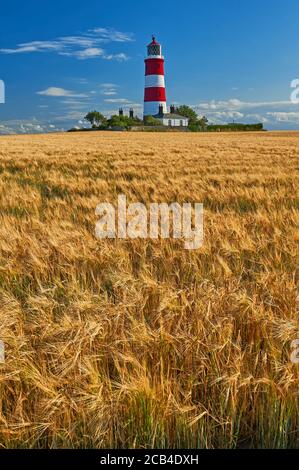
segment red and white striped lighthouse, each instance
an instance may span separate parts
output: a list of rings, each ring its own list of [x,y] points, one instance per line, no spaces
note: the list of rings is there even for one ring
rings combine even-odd
[[[166,94],[164,72],[164,58],[162,55],[162,47],[156,40],[154,36],[151,43],[147,46],[148,52],[148,56],[145,60],[145,84],[144,107],[144,116],[161,114],[162,109],[163,113],[167,113]]]

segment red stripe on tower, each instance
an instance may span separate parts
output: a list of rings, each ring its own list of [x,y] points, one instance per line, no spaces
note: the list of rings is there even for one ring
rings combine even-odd
[[[164,77],[164,59],[146,59],[145,61],[146,65],[146,69],[145,74],[146,76],[151,75],[163,75]]]
[[[145,82],[144,105],[144,116],[152,115],[154,116],[162,113],[167,113],[166,94],[164,72],[164,58],[162,55],[162,48],[160,44],[156,42],[154,36],[152,42],[147,46],[148,52],[148,56],[145,60]]]
[[[144,102],[162,102],[160,101],[166,102],[166,92],[165,88],[159,87],[153,87],[149,88],[145,88],[145,91]]]

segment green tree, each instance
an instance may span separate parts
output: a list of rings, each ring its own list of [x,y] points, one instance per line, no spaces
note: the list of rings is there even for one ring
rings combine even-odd
[[[208,127],[208,118],[207,120],[206,116],[204,116],[198,120],[199,127],[201,131],[206,131]]]
[[[108,121],[109,127],[122,127],[128,129],[133,125],[134,125],[134,119],[130,118],[131,117],[125,116],[113,115]]]
[[[180,115],[185,117],[189,119],[189,124],[193,124],[197,122],[198,118],[197,113],[190,107],[186,105],[183,105],[178,108],[177,109],[177,113]]]
[[[198,118],[198,116],[194,109],[189,106],[185,105],[183,105],[178,108],[177,109],[177,113],[189,119],[189,126],[188,124],[189,130],[190,130],[194,132],[198,132],[207,130],[207,125],[208,121],[206,117]]]
[[[90,123],[92,127],[92,128],[105,127],[107,126],[107,121],[105,117],[99,112],[95,110],[90,112],[83,118]]]
[[[134,126],[139,126],[143,124],[143,123],[137,116],[133,117],[134,118],[128,116],[122,115],[113,115],[108,121],[108,125],[110,128],[113,127],[122,127],[128,129],[129,129]]]
[[[162,124],[160,120],[153,117],[154,116],[149,115],[144,117],[144,122],[145,126],[161,126]]]

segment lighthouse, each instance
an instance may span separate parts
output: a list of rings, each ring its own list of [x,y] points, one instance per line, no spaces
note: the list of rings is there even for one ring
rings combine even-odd
[[[150,115],[154,116],[161,113],[165,114],[167,113],[166,94],[164,72],[164,58],[162,55],[162,46],[156,41],[155,37],[152,37],[152,42],[147,47],[147,57],[145,60],[145,82],[144,105],[144,116],[148,116]]]

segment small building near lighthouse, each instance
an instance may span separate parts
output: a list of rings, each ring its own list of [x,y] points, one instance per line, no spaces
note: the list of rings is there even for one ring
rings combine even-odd
[[[159,119],[164,126],[175,127],[180,127],[184,128],[188,127],[189,119],[178,114],[174,106],[171,106],[170,113],[168,112],[167,105],[165,79],[164,64],[165,60],[162,54],[162,46],[157,42],[155,37],[153,35],[152,41],[147,47],[147,57],[145,60],[145,81],[144,104],[144,117],[151,116],[157,119]]]
[[[185,117],[178,114],[174,106],[170,106],[170,113],[164,113],[162,107],[159,108],[159,112],[158,114],[153,116],[155,118],[160,120],[164,126],[173,127],[178,127],[187,128],[189,124],[189,119]]]

